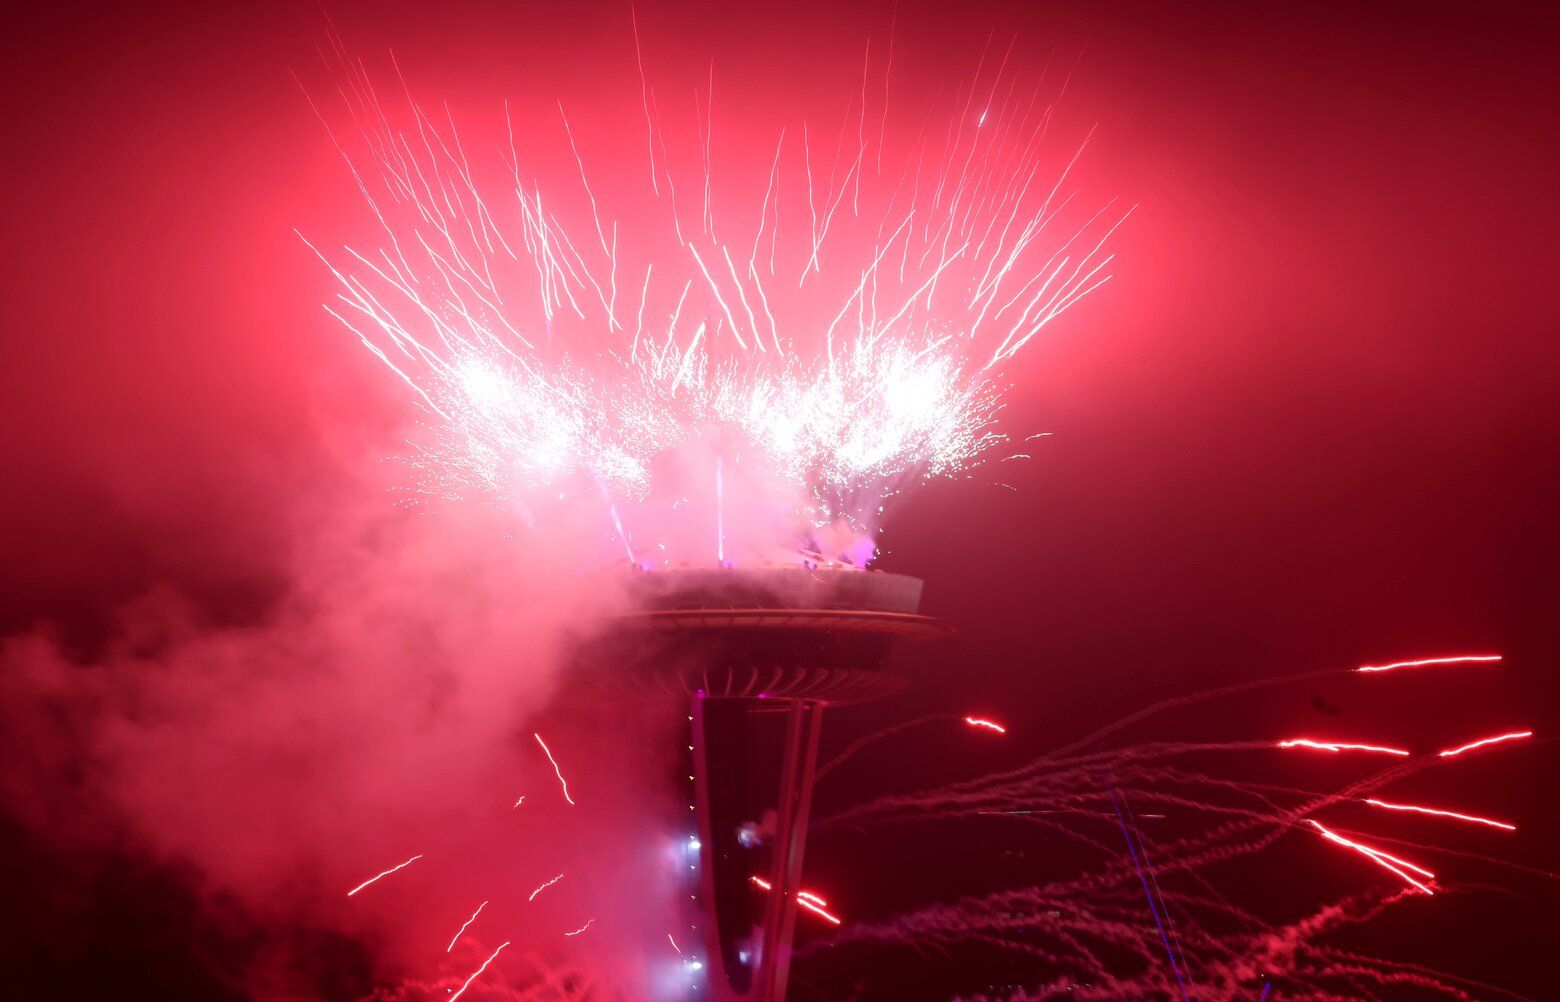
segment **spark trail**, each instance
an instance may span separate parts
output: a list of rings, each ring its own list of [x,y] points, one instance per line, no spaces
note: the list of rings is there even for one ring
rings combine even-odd
[[[1376,666],[1362,666],[1354,670],[1364,673],[1382,672],[1406,668],[1458,664],[1497,663],[1502,660],[1501,655],[1461,655],[1402,661]]]
[[[450,996],[449,1002],[454,1002],[461,997],[476,979],[482,975],[504,949],[510,945],[510,941],[504,941],[493,952],[466,980],[457,991]]]
[[[561,873],[535,888],[530,894],[528,898],[528,902],[533,901],[544,890],[561,880],[565,874]]]
[[[1511,831],[1515,831],[1517,826],[1487,818],[1420,806],[1390,803],[1375,799],[1366,799],[1365,803],[1375,807],[1395,811],[1410,812],[1453,819]]]
[[[1532,731],[1516,731],[1493,736],[1474,741],[1467,744],[1438,752],[1439,757],[1445,758],[1459,755],[1482,747],[1530,738],[1534,735]]]
[[[1433,879],[1435,875],[1426,869],[1381,851],[1338,835],[1314,820],[1307,821],[1326,839],[1354,850],[1368,857],[1381,866],[1395,873],[1408,883],[1427,894],[1435,893],[1430,887],[1411,876],[1406,871],[1412,871],[1427,879]]]
[[[1356,803],[1384,815],[1440,820],[1442,837],[1457,839],[1476,826],[1509,831],[1515,826],[1468,812],[1416,806],[1386,793],[1396,782],[1451,766],[1446,755],[1367,745],[1355,759],[1364,771],[1320,789],[1277,782],[1262,773],[1264,758],[1250,753],[1276,746],[1272,741],[1164,741],[1089,748],[1100,736],[1125,729],[1119,722],[1017,768],[918,792],[891,794],[846,808],[814,824],[816,840],[864,837],[896,824],[982,827],[984,845],[1008,829],[1019,845],[1033,842],[1033,832],[1058,842],[1046,865],[1059,871],[1007,889],[928,903],[892,916],[859,919],[827,940],[800,948],[804,960],[858,948],[906,947],[943,954],[995,949],[1031,966],[1036,981],[1003,999],[1065,998],[1081,984],[1108,998],[1241,997],[1389,999],[1406,989],[1461,1000],[1511,995],[1496,986],[1419,965],[1361,954],[1336,944],[1336,933],[1406,907],[1455,908],[1448,898],[1492,887],[1484,873],[1546,876],[1549,871],[1490,857],[1457,844],[1423,845],[1381,833],[1349,832],[1328,816]],[[1240,900],[1247,878],[1221,887],[1220,868],[1239,860],[1295,851],[1295,832],[1308,832],[1383,869],[1386,879],[1357,878],[1339,866],[1338,878],[1359,888],[1342,900],[1304,902],[1281,924],[1265,920],[1260,910],[1274,907],[1271,892],[1253,896],[1256,906]],[[1154,846],[1154,866],[1120,851],[1124,827],[1129,849],[1138,850],[1121,797],[1171,820]],[[1163,702],[1124,719],[1131,723],[1153,712],[1258,689],[1356,673],[1347,668],[1249,682]],[[1306,738],[1289,745],[1337,752],[1361,750],[1347,743]],[[1528,732],[1509,732],[1449,751],[1520,741]],[[1430,863],[1425,852],[1456,860],[1458,873]]]
[[[446,952],[451,952],[460,938],[481,913],[484,908],[488,905],[489,901],[483,901],[468,919],[464,922],[449,943]]]
[[[422,854],[417,854],[403,862],[372,877],[347,892],[347,896],[351,897],[383,878],[392,874],[408,866],[412,863],[422,858]]]
[[[796,894],[797,905],[817,915],[833,925],[841,925],[843,920],[826,910],[827,902],[815,894],[807,891],[801,891]],[[749,880],[753,885],[767,892],[772,890],[773,886],[769,881],[753,875]]]
[[[1279,741],[1277,747],[1286,748],[1301,747],[1334,752],[1347,751],[1360,751],[1406,757],[1412,754],[1407,750],[1384,746],[1324,741],[1302,738]]]
[[[568,804],[572,806],[576,803],[570,795],[567,782],[563,776],[556,760],[547,744],[539,733],[534,733],[533,736],[544,752],[554,771],[560,785],[563,797]],[[515,805],[519,807],[519,802]]]

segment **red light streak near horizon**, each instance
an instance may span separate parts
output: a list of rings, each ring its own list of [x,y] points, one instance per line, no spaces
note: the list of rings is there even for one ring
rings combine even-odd
[[[973,727],[989,729],[1001,734],[1007,734],[1006,729],[1002,726],[992,721],[980,718],[969,716],[964,717],[965,723]]]
[[[446,951],[447,953],[451,952],[461,936],[466,930],[476,919],[489,902],[485,900],[460,928],[452,939]]]
[[[802,907],[809,910],[835,925],[841,925],[843,920],[820,907],[828,903],[820,897],[807,891],[800,891],[796,896],[797,903]],[[749,877],[751,883],[766,891],[772,890],[772,884],[768,881],[756,876]]]
[[[581,934],[591,927],[595,919],[591,916],[584,925],[571,932],[566,932],[562,935],[566,937],[573,937]]]
[[[560,874],[538,886],[528,897],[528,901],[534,901],[535,897],[544,890],[562,879],[565,874],[561,873]]]
[[[1282,748],[1303,747],[1336,752],[1348,750],[1380,753],[1406,757],[1411,753],[1406,750],[1389,747],[1313,740],[1304,738],[1279,741],[1278,747]]]
[[[1462,746],[1438,752],[1439,757],[1451,757],[1484,746],[1532,737],[1533,732],[1529,730],[1502,734],[1478,740]]]
[[[487,968],[504,948],[510,945],[510,941],[505,941],[485,960],[479,968],[468,977],[459,990],[450,996],[449,1002],[455,1002],[467,989]]]
[[[1418,806],[1389,803],[1373,799],[1366,799],[1364,803],[1381,808],[1392,810],[1413,812],[1450,818],[1513,831],[1517,826],[1491,819],[1448,811]]]
[[[421,858],[423,854],[417,854],[400,864],[384,871],[370,878],[348,892],[346,896],[351,897],[382,878],[400,870]]]
[[[1451,664],[1489,663],[1502,661],[1502,655],[1462,655],[1404,661],[1372,666],[1361,666],[1355,669],[1356,672],[1380,672],[1398,669],[1436,665]]]
[[[533,736],[546,755],[553,768],[561,786],[564,798],[572,807],[575,803],[569,793],[567,782],[563,776],[556,760],[545,742],[539,733],[533,731]]]
[[[1314,820],[1306,819],[1324,837],[1336,843],[1358,851],[1383,867],[1395,873],[1410,884],[1427,894],[1433,895],[1434,891],[1428,886],[1415,879],[1399,867],[1414,871],[1429,879],[1434,879],[1435,875],[1419,866],[1335,834]]]

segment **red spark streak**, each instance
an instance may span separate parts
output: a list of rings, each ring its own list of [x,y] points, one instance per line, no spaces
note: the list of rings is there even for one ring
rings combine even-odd
[[[452,951],[453,947],[466,930],[476,919],[489,902],[485,900],[464,924],[460,928],[452,939],[446,951],[448,953]]]
[[[1430,879],[1434,879],[1434,874],[1414,864],[1335,834],[1314,820],[1307,821],[1329,840],[1360,852],[1378,864],[1393,872],[1410,884],[1428,894],[1434,894],[1431,888],[1415,879],[1399,867],[1414,871]]]
[[[572,807],[575,803],[569,795],[567,783],[563,776],[556,760],[540,734],[533,732],[534,737],[546,755],[553,768],[561,786],[564,798]]]
[[[828,903],[820,897],[807,891],[802,891],[797,894],[797,903],[833,924],[838,925],[842,924],[842,920],[827,911],[821,905]],[[755,876],[750,876],[750,882],[766,891],[772,890],[772,884],[762,878]]]
[[[678,954],[682,956],[682,951],[678,946],[670,933],[668,933],[667,937],[670,943]]]
[[[510,941],[504,941],[483,963],[463,984],[460,989],[450,996],[449,1002],[454,1002],[463,994],[476,978],[482,974],[503,949],[509,945]]]
[[[564,874],[560,874],[537,887],[528,897],[528,902],[533,900],[543,890],[561,880]]]
[[[1475,741],[1459,747],[1442,751],[1438,753],[1440,757],[1451,757],[1476,748],[1497,743],[1528,738],[1533,735],[1533,731],[1521,731],[1502,734]]]
[[[1304,747],[1335,752],[1346,750],[1364,751],[1396,755],[1397,756],[1409,756],[1409,751],[1390,747],[1322,741],[1303,738],[1298,738],[1278,742],[1278,748]]]
[[[842,920],[820,907],[804,899],[798,898],[798,903],[803,907],[813,912],[832,924],[837,925],[842,925]]]
[[[1486,818],[1419,806],[1395,804],[1367,798],[1366,803],[1374,806],[1391,810],[1406,811],[1451,818],[1464,821],[1481,824],[1512,831],[1516,830],[1516,826],[1506,823]]]
[[[571,937],[579,935],[588,929],[594,923],[594,917],[590,917],[583,926],[571,932],[567,932],[563,934],[566,937]]]
[[[348,898],[353,896],[375,882],[409,865],[422,857],[422,854],[418,854],[398,865],[384,871],[365,881],[347,893]]]
[[[1502,655],[1467,655],[1465,656],[1453,656],[1396,662],[1383,665],[1361,666],[1354,670],[1358,672],[1380,672],[1398,669],[1433,665],[1500,662]]]
[[[989,729],[1002,734],[1006,734],[1006,729],[1002,726],[992,721],[984,719],[967,716],[963,720],[970,726]]]

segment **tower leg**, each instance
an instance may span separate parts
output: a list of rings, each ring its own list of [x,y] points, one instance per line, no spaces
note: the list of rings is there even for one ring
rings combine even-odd
[[[766,906],[757,997],[765,1002],[783,1002],[786,993],[803,860],[823,708],[822,702],[799,700],[789,705],[771,879],[772,889]]]
[[[739,824],[757,818],[762,810],[748,765],[758,708],[751,701],[693,696],[691,708],[700,869],[697,897],[707,960],[707,999],[711,1002],[783,1002],[786,991],[824,702],[812,700],[786,701],[779,781],[766,893],[750,887],[749,878],[758,877],[763,849],[738,840]]]

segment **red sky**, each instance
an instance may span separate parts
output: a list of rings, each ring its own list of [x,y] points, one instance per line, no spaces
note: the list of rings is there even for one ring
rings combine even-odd
[[[1017,32],[1025,57],[1080,53],[1066,114],[1101,126],[1085,172],[1090,187],[1143,205],[1115,242],[1117,278],[1028,351],[1017,369],[1013,425],[1052,432],[1029,463],[1003,467],[1016,492],[965,481],[930,486],[889,522],[883,566],[926,577],[928,611],[960,623],[959,638],[906,658],[917,685],[902,699],[838,718],[859,729],[948,704],[991,712],[1030,734],[1071,735],[1161,697],[1250,676],[1469,649],[1504,651],[1511,667],[1484,685],[1321,695],[1406,740],[1518,724],[1556,727],[1554,607],[1560,501],[1556,251],[1555,22],[1535,5],[905,4],[898,9],[899,43],[922,81],[967,73],[989,31]],[[0,626],[19,630],[48,617],[87,638],[114,607],[154,585],[173,587],[213,618],[245,620],[264,611],[297,528],[360,488],[376,457],[395,453],[407,408],[396,388],[319,310],[329,284],[292,227],[344,232],[362,221],[354,192],[288,70],[311,67],[324,24],[317,7],[302,4],[33,9],[8,14],[11,52],[3,68],[7,128],[3,362],[0,366]],[[506,97],[608,102],[637,96],[626,4],[344,4],[329,9],[353,50],[375,54],[392,44],[420,90],[479,113]],[[866,37],[885,38],[891,3],[837,12],[830,3],[742,10],[711,3],[642,7],[647,57],[673,75],[714,55],[718,93],[761,95],[776,72],[802,73],[812,88],[849,87]],[[1540,832],[1515,852],[1537,854],[1555,821],[1542,802],[1547,765],[1497,780],[1495,801]],[[1304,728],[1321,722],[1307,692],[1260,710],[1272,727]],[[916,762],[904,766],[967,773],[987,762]],[[1227,726],[1213,711],[1186,726]],[[1015,741],[1014,757],[1045,746]]]

